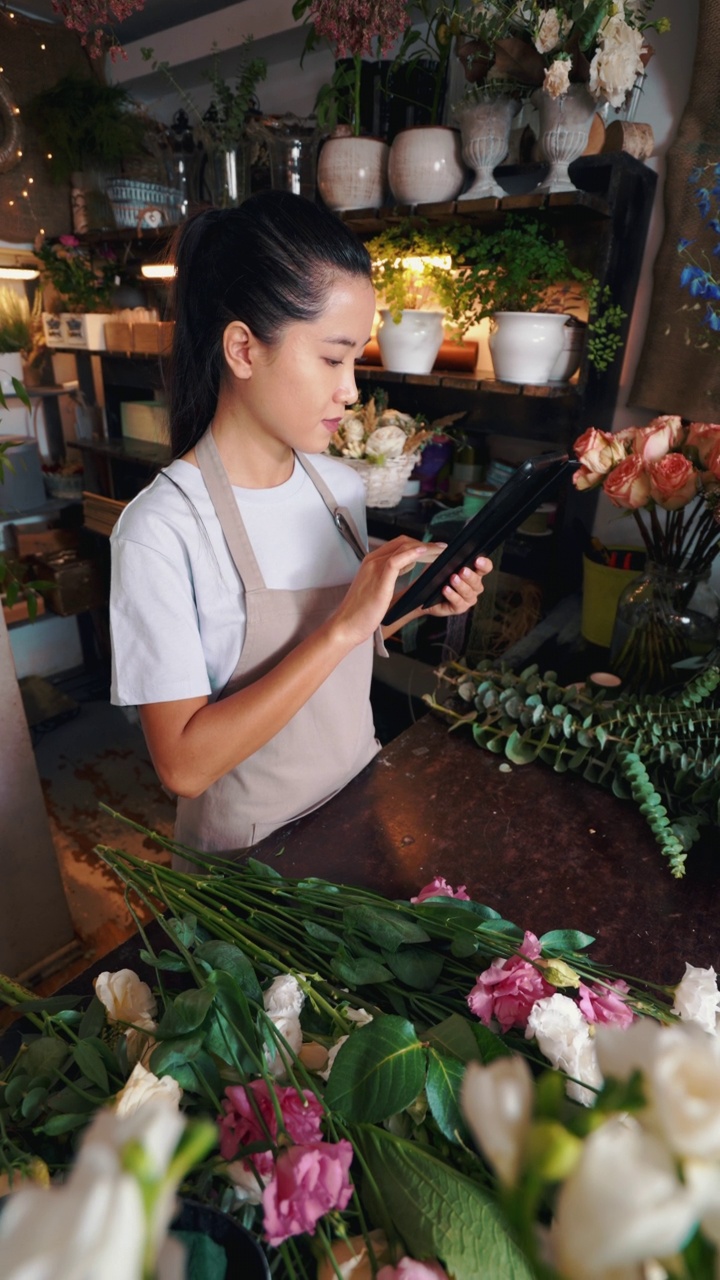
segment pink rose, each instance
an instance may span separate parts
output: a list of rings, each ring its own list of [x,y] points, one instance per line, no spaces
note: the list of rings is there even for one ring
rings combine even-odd
[[[73,235],[65,234],[60,236],[59,237],[59,243],[68,248],[76,248],[80,246],[80,242],[78,238]]]
[[[603,486],[605,492],[615,506],[633,510],[646,506],[650,495],[650,480],[641,457],[636,454],[625,458],[605,479]]]
[[[574,442],[574,450],[581,463],[582,468],[587,472],[604,476],[609,470],[626,456],[626,450],[622,441],[611,433],[589,428]]]
[[[625,1028],[635,1020],[635,1016],[625,1001],[625,997],[629,992],[629,986],[624,980],[618,979],[611,985],[593,984],[590,988],[581,982],[579,989],[579,1006],[586,1020],[590,1023],[601,1023]]]
[[[576,489],[583,491],[598,487],[603,482],[603,473],[595,472],[588,470],[582,466],[574,471],[572,475],[572,482]]]
[[[531,1010],[536,1001],[553,994],[555,988],[544,979],[540,971],[528,961],[540,958],[541,948],[538,939],[527,931],[519,954],[508,959],[496,958],[488,969],[479,975],[476,984],[468,995],[467,1002],[472,1012],[488,1027],[494,1017],[504,1033],[514,1026],[524,1029]]]
[[[353,1147],[349,1141],[342,1140],[336,1143],[318,1143],[308,1146],[297,1145],[284,1149],[278,1157],[273,1177],[263,1192],[264,1225],[265,1237],[271,1245],[277,1246],[291,1236],[306,1233],[312,1235],[319,1218],[334,1210],[344,1210],[352,1196],[353,1188],[349,1178],[349,1171],[353,1156]]]
[[[648,468],[651,496],[661,506],[667,510],[675,510],[686,505],[697,493],[697,474],[690,460],[680,453],[669,453],[655,462],[651,462]]]
[[[220,1121],[220,1150],[223,1160],[233,1160],[240,1149],[255,1143],[265,1143],[269,1150],[252,1153],[253,1164],[261,1175],[270,1174],[275,1157],[269,1148],[276,1143],[278,1132],[277,1117],[266,1080],[256,1080],[247,1085],[231,1086],[226,1089],[223,1104],[225,1114]],[[276,1086],[274,1091],[282,1114],[284,1128],[294,1142],[308,1145],[321,1142],[322,1105],[311,1091],[305,1090],[300,1095],[295,1088]]]
[[[647,427],[636,430],[634,442],[634,452],[641,456],[646,466],[664,457],[671,450],[679,445],[684,435],[681,418],[677,416],[661,416],[653,420]]]
[[[380,1269],[375,1280],[448,1280],[447,1272],[436,1262],[422,1262],[404,1255],[396,1267],[388,1265]]]
[[[700,466],[706,468],[711,453],[717,449],[718,441],[720,441],[720,424],[708,423],[692,423],[689,428],[686,442],[686,446],[697,450]]]
[[[421,903],[426,899],[432,897],[449,897],[464,900],[469,900],[469,896],[466,891],[466,886],[461,884],[455,892],[443,877],[434,877],[430,883],[421,889],[418,895],[410,899],[411,904]]]

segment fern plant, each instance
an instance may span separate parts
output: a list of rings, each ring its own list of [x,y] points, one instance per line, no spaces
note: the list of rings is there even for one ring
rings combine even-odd
[[[636,800],[675,877],[684,876],[687,852],[699,838],[703,827],[720,825],[720,666],[710,666],[670,699],[658,696],[621,697],[609,704],[603,692],[589,693],[584,687],[559,685],[554,671],[541,676],[536,664],[517,674],[504,670],[472,671],[454,662],[440,671],[441,687],[456,697],[447,702],[436,695],[426,695],[425,702],[452,722],[451,729],[470,726],[476,743],[518,765],[541,759],[559,773],[572,769],[592,783],[610,788],[616,796]]]

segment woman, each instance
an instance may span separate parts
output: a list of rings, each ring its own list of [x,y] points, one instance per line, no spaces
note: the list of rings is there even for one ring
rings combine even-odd
[[[401,536],[367,555],[363,485],[351,468],[323,454],[346,406],[358,400],[353,368],[370,334],[375,305],[367,250],[338,219],[298,196],[270,191],[253,197],[236,209],[206,211],[182,226],[176,244],[175,323],[170,390],[170,427],[173,461],[125,510],[112,536],[113,702],[136,706],[159,779],[178,797],[176,839],[192,848],[229,856],[327,800],[361,770],[377,752],[369,700],[373,638],[382,650],[380,623],[394,596],[398,576],[442,549]],[[461,613],[474,605],[491,562],[482,560],[449,583],[435,617]]]

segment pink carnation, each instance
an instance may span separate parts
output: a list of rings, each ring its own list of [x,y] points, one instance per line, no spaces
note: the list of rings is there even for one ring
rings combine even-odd
[[[353,1145],[344,1139],[336,1143],[318,1143],[308,1146],[297,1145],[284,1149],[278,1157],[273,1177],[263,1192],[264,1225],[265,1237],[271,1245],[277,1246],[291,1236],[306,1233],[312,1235],[319,1218],[334,1210],[344,1210],[352,1196],[353,1188],[349,1178],[349,1171],[353,1156]]]
[[[447,1272],[436,1262],[422,1262],[405,1255],[395,1267],[388,1265],[381,1268],[377,1275],[377,1280],[448,1280]]]
[[[80,243],[79,239],[75,235],[65,234],[59,237],[59,243],[68,248],[74,248],[79,247]]]
[[[624,980],[618,979],[612,985],[594,984],[590,988],[581,982],[579,989],[579,1006],[586,1020],[591,1023],[601,1023],[625,1028],[634,1022],[635,1016],[624,1000],[630,989]]]
[[[467,997],[468,1004],[472,1012],[487,1026],[496,1018],[504,1034],[514,1026],[524,1029],[531,1010],[536,1001],[553,994],[555,988],[544,979],[540,971],[528,961],[538,959],[541,953],[540,943],[534,934],[526,931],[520,954],[507,959],[496,958],[488,969],[479,975],[476,984]]]
[[[426,899],[432,897],[449,897],[461,900],[469,900],[469,896],[466,891],[466,886],[461,884],[455,892],[443,877],[434,877],[430,883],[421,889],[418,895],[410,899],[411,904],[421,903]]]
[[[269,1147],[276,1142],[278,1134],[277,1118],[267,1083],[263,1080],[254,1080],[249,1085],[231,1086],[226,1089],[223,1105],[225,1114],[220,1121],[220,1152],[224,1160],[233,1160],[240,1149],[254,1143],[265,1142]],[[303,1091],[301,1096],[295,1088],[276,1086],[274,1091],[282,1114],[284,1129],[294,1142],[308,1145],[320,1143],[322,1139],[321,1124],[323,1113],[322,1105],[310,1091]],[[252,1160],[257,1172],[264,1176],[271,1173],[274,1160],[273,1151],[267,1150],[253,1153]]]

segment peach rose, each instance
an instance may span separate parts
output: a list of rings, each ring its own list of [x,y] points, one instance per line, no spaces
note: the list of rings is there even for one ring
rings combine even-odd
[[[650,480],[650,492],[653,499],[666,510],[675,510],[686,505],[697,494],[697,474],[690,460],[680,453],[668,453],[657,461],[650,462],[648,469]]]
[[[645,465],[655,462],[666,455],[682,441],[684,431],[680,416],[662,416],[654,419],[647,427],[637,430],[633,446],[635,452],[641,456]]]
[[[646,505],[650,496],[650,480],[641,457],[636,454],[623,459],[604,481],[604,490],[614,505],[622,508],[634,510]]]
[[[720,481],[720,432],[705,461],[704,465],[716,480]]]
[[[717,453],[717,446],[720,441],[720,424],[708,423],[692,423],[688,430],[687,447],[696,449],[701,467],[707,467],[709,458],[713,452]]]
[[[584,470],[600,475],[605,475],[612,467],[625,458],[626,452],[623,442],[618,440],[612,433],[601,431],[594,428],[589,428],[575,441],[574,450]]]

